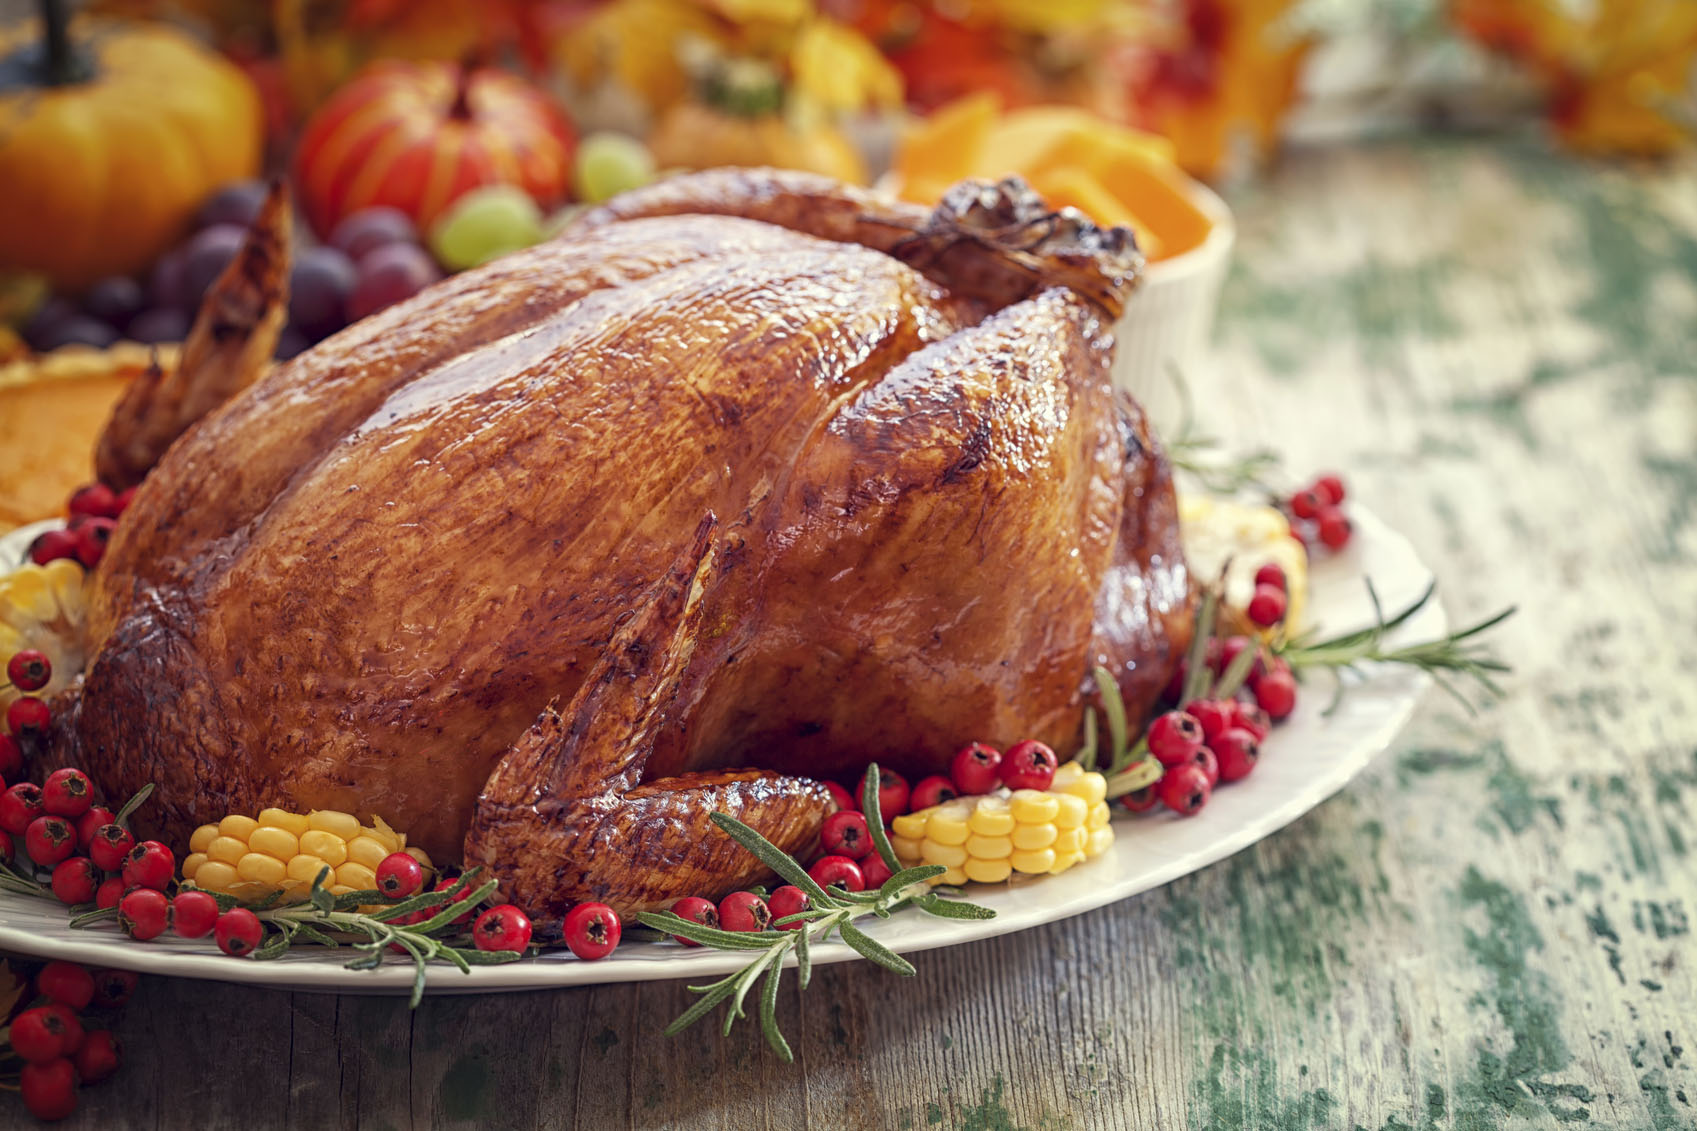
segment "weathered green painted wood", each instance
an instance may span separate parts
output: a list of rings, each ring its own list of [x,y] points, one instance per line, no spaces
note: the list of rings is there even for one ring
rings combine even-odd
[[[750,1027],[723,1041],[706,1026],[668,1042],[657,1031],[688,999],[676,984],[429,1000],[414,1014],[399,1001],[286,994],[147,979],[124,1023],[130,1062],[116,1082],[90,1092],[72,1127],[706,1127],[1445,1129],[1597,1127],[1670,1130],[1697,1126],[1697,991],[1690,921],[1697,907],[1697,225],[1697,167],[1625,170],[1579,164],[1529,146],[1417,141],[1294,155],[1263,185],[1239,197],[1241,265],[1227,291],[1218,371],[1194,377],[1217,428],[1246,442],[1274,440],[1297,468],[1344,467],[1358,495],[1408,533],[1439,571],[1451,615],[1462,620],[1519,602],[1499,645],[1519,663],[1509,700],[1475,718],[1435,695],[1393,750],[1345,793],[1258,847],[1165,889],[1050,928],[915,958],[920,977],[906,982],[872,969],[822,968],[804,1002],[792,988],[780,1007],[799,1064],[780,1066]]]

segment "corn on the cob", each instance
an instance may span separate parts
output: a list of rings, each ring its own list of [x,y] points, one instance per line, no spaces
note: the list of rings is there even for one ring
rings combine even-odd
[[[959,798],[893,819],[891,844],[903,865],[936,864],[948,869],[933,883],[1000,882],[1015,874],[1058,874],[1105,851],[1113,841],[1104,777],[1070,762],[1058,768],[1048,791],[1022,790]]]
[[[1302,545],[1291,536],[1289,523],[1283,513],[1274,507],[1241,503],[1204,495],[1181,495],[1179,502],[1181,532],[1187,563],[1194,576],[1211,582],[1230,560],[1226,581],[1226,604],[1242,613],[1253,595],[1255,572],[1266,563],[1278,564],[1284,572],[1287,585],[1286,626],[1293,632],[1301,627],[1308,581],[1307,555]]]
[[[302,815],[271,807],[260,812],[256,818],[233,813],[219,822],[198,827],[192,836],[182,867],[183,878],[206,890],[243,895],[272,890],[305,891],[324,867],[333,871],[325,886],[333,894],[376,888],[375,869],[388,854],[403,851],[412,856],[429,872],[433,864],[421,848],[407,846],[405,837],[374,816],[372,826],[364,826],[350,813],[318,809]]]
[[[85,570],[75,561],[60,558],[45,565],[27,564],[10,573],[0,574],[0,664],[18,651],[32,649],[42,651],[51,662],[52,676],[44,688],[30,693],[46,699],[65,689],[83,669],[84,661],[82,638],[86,607],[84,588]],[[0,679],[0,713],[21,693]]]

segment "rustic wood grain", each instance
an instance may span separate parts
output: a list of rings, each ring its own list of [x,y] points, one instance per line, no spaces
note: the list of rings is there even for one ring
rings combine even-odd
[[[791,983],[781,1011],[799,1063],[779,1065],[751,1026],[722,1041],[705,1025],[669,1042],[658,1031],[688,1000],[678,984],[613,986],[505,996],[431,998],[414,1014],[400,1000],[291,994],[146,978],[123,1023],[129,1062],[115,1082],[90,1091],[70,1126],[430,1128],[683,1127],[1459,1129],[1592,1126],[1670,1131],[1697,1126],[1697,991],[1690,934],[1697,884],[1697,352],[1697,168],[1616,169],[1577,163],[1521,143],[1395,141],[1352,149],[1293,153],[1268,181],[1240,195],[1241,261],[1226,294],[1218,366],[1194,377],[1214,426],[1244,442],[1274,441],[1296,468],[1342,467],[1358,495],[1407,533],[1438,571],[1452,618],[1467,619],[1519,602],[1498,643],[1518,664],[1508,700],[1474,718],[1435,695],[1393,749],[1341,796],[1257,847],[1161,890],[1045,929],[917,957],[913,981],[868,968],[822,968],[804,1002]]]

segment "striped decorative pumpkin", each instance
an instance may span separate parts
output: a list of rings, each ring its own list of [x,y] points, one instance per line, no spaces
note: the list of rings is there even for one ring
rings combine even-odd
[[[563,201],[570,178],[575,135],[566,119],[541,92],[512,75],[494,69],[468,69],[452,63],[384,61],[371,65],[329,100],[306,125],[296,153],[295,174],[301,203],[314,228],[325,237],[346,216],[369,206],[391,206],[411,215],[422,231],[457,198],[471,188],[508,182],[522,187],[545,208]]]

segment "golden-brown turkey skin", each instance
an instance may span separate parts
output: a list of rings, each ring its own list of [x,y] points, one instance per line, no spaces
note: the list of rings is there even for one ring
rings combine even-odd
[[[939,771],[960,742],[1038,737],[1065,749],[1077,737],[1093,662],[1119,671],[1133,715],[1146,712],[1185,644],[1188,595],[1167,468],[1137,414],[1107,383],[1109,311],[1021,261],[1005,272],[971,247],[924,274],[863,242],[913,219],[901,209],[830,230],[839,243],[728,215],[739,206],[709,174],[692,190],[718,207],[593,219],[557,241],[453,278],[278,367],[184,436],[145,481],[96,574],[90,641],[99,650],[70,718],[82,762],[116,796],[155,780],[158,821],[178,841],[197,822],[273,804],[377,813],[442,859],[456,859],[482,793],[486,841],[519,853],[528,842],[490,812],[557,810],[574,798],[513,792],[532,775],[625,807],[618,846],[577,826],[554,845],[594,844],[625,873],[573,880],[570,861],[535,859],[527,882],[568,898],[608,892],[629,908],[683,893],[638,875],[674,867],[713,806],[768,811],[785,847],[803,848],[826,809],[818,789],[765,774],[669,779],[734,766],[830,777],[878,760],[914,775]],[[696,588],[687,628],[642,618],[658,582],[687,568]],[[639,754],[612,732],[581,739],[548,724],[552,702],[570,719],[644,718]],[[634,659],[670,655],[661,681]],[[985,272],[953,294],[949,270]],[[711,547],[689,557],[708,515]]]

